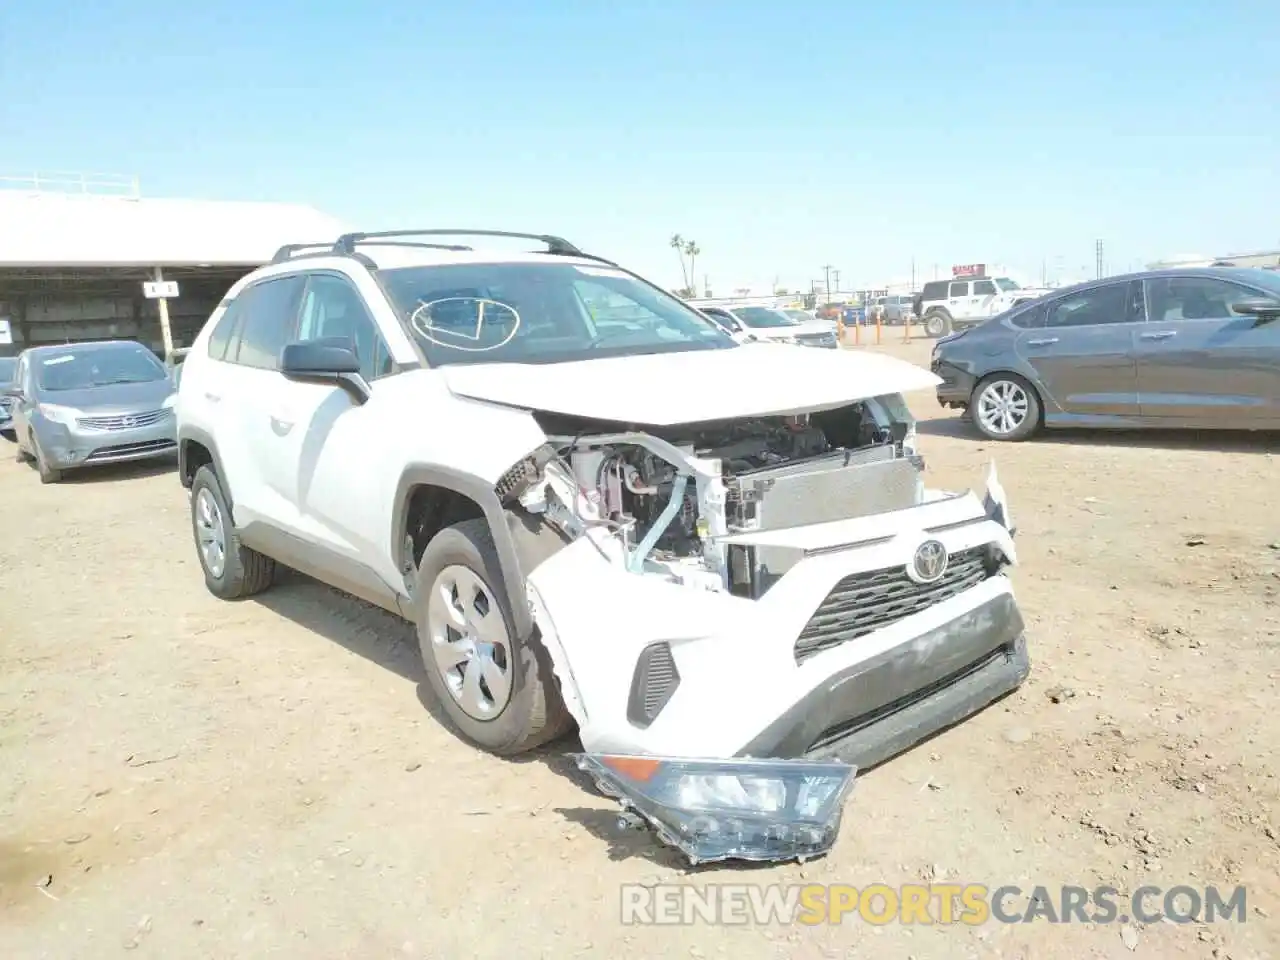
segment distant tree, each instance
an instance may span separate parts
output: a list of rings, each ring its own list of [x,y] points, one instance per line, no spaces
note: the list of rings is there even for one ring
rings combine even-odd
[[[696,258],[701,252],[700,248],[695,241],[690,240],[685,243],[684,252],[689,256],[689,270],[686,282],[687,287],[696,287]]]
[[[787,288],[783,287],[776,287],[775,290],[775,296],[789,296],[790,292]]]
[[[686,265],[685,256],[688,246],[680,233],[672,234],[669,244],[677,253],[679,258],[682,274],[683,285],[682,289],[687,289],[691,287],[690,274]]]

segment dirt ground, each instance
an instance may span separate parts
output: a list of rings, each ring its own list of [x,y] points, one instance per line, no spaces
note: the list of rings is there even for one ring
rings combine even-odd
[[[985,444],[927,394],[913,399],[933,486],[981,486],[986,461],[996,457],[1019,529],[1015,585],[1029,625],[1033,676],[1015,696],[857,780],[834,853],[804,866],[689,871],[643,832],[618,833],[614,807],[578,781],[562,758],[572,741],[520,763],[494,758],[458,742],[430,714],[410,627],[391,617],[291,573],[259,599],[227,605],[205,592],[191,540],[185,494],[170,469],[112,469],[48,487],[0,441],[0,934],[5,958],[345,958],[566,957],[901,958],[1280,957],[1280,858],[1275,706],[1280,675],[1280,439],[1221,436],[1054,435],[1021,445]],[[619,924],[619,884],[664,881],[907,883],[929,880],[1034,886],[1247,885],[1246,924],[900,926],[640,927]],[[885,348],[927,364],[928,342]]]

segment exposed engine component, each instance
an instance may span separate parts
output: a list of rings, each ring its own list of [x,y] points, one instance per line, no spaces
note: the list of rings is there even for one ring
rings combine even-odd
[[[906,413],[869,401],[813,415],[785,416],[658,430],[622,429],[608,433],[610,425],[574,423],[574,436],[547,431],[561,458],[548,469],[561,472],[567,484],[560,497],[537,501],[560,526],[580,530],[603,525],[620,535],[629,571],[640,572],[658,566],[685,583],[712,577],[715,589],[729,588],[729,555],[719,540],[728,534],[813,524],[910,506],[918,496],[919,465],[904,441],[910,427]]]

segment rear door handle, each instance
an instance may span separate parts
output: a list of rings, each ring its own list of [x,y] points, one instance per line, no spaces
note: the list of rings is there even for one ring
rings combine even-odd
[[[1149,332],[1140,334],[1140,338],[1144,340],[1154,341],[1170,339],[1176,336],[1176,331],[1157,331],[1155,332]]]
[[[221,402],[221,395],[206,391],[204,394],[205,399],[213,403]]]
[[[1058,337],[1051,337],[1049,338],[1045,338],[1035,339],[1027,341],[1029,346],[1042,346],[1054,344],[1060,341]]]
[[[270,420],[273,427],[283,432],[288,432],[294,425],[293,421],[275,415],[271,415]]]

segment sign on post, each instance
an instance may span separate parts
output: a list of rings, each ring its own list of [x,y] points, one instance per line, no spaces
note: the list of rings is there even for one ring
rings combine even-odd
[[[9,345],[13,343],[11,322],[9,317],[0,317],[0,344]]]
[[[179,284],[175,281],[147,281],[142,284],[144,295],[147,299],[173,299],[179,297]]]
[[[952,270],[953,278],[970,277],[980,277],[985,276],[986,264],[975,264],[953,265]]]

